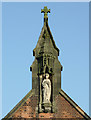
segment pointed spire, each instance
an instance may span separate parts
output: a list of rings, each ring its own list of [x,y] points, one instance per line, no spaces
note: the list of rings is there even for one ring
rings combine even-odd
[[[47,12],[48,13],[49,12],[50,14],[50,9],[47,8],[47,6],[44,6],[44,9],[41,9],[41,13],[44,13],[44,22],[47,22],[48,20]]]

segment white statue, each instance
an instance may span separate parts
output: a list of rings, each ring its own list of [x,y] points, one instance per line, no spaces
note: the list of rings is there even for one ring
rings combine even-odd
[[[49,78],[49,74],[47,72],[45,76],[46,76],[46,80],[45,78],[42,83],[43,89],[43,103],[50,103],[51,91],[51,83],[50,79],[47,78]]]

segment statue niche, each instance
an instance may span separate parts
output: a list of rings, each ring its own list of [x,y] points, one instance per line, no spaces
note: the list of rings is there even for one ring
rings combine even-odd
[[[45,78],[42,82],[42,102],[45,103],[50,103],[51,93],[51,82],[49,78],[49,74],[47,72],[45,75]]]

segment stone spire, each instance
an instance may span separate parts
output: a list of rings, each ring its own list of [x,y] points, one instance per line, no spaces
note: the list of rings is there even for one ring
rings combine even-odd
[[[32,72],[32,89],[34,89],[36,90],[36,94],[39,98],[38,108],[38,112],[54,112],[55,110],[55,96],[59,94],[59,90],[61,87],[61,76],[62,66],[59,61],[58,58],[59,54],[59,50],[56,45],[52,35],[50,29],[48,25],[48,18],[47,13],[50,12],[50,8],[48,11],[48,9],[45,5],[44,9],[41,10],[42,13],[44,13],[44,24],[41,33],[39,37],[39,39],[35,48],[33,51],[33,55],[35,56],[35,59],[30,69]],[[47,93],[45,93],[46,91]],[[44,95],[46,94],[46,96]]]
[[[32,72],[32,90],[30,90],[26,96],[7,114],[2,120],[16,120],[18,119],[23,120],[30,119],[28,120],[38,119],[40,120],[48,118],[48,120],[52,119],[57,120],[58,118],[61,119],[76,119],[90,120],[91,118],[74,102],[61,88],[61,74],[62,66],[58,60],[59,50],[56,46],[51,33],[48,25],[47,22],[43,22],[46,23],[43,27],[37,44],[35,49],[33,50],[33,54],[35,57],[35,59],[30,69]],[[46,11],[44,17],[47,18],[47,11],[49,11],[45,9],[44,11]]]
[[[35,59],[30,69],[32,72],[32,90],[30,90],[28,94],[9,112],[4,118],[3,120],[7,120],[11,119],[13,120],[22,119],[38,119],[40,120],[48,118],[50,120],[50,119],[54,119],[57,120],[58,118],[61,119],[77,119],[90,120],[91,118],[74,102],[61,88],[61,76],[62,66],[58,60],[59,50],[56,46],[52,36],[51,32],[47,23],[48,22],[43,22],[46,23],[43,27],[37,44],[35,49],[33,50],[33,54],[35,57]],[[44,15],[45,19],[47,18],[47,14],[48,10],[44,9],[45,14]]]

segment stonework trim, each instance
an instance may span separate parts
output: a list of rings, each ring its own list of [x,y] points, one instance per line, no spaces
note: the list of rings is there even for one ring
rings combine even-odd
[[[34,89],[30,90],[26,96],[13,108],[4,118],[5,119],[10,118],[13,113],[15,113],[15,111],[16,111],[25,103],[27,99],[33,95],[34,95],[35,91],[33,90]],[[3,120],[3,119],[2,118],[2,120]]]
[[[83,117],[87,119],[91,119],[79,106],[66,94],[61,88],[59,91],[59,95],[60,94],[73,106]]]

